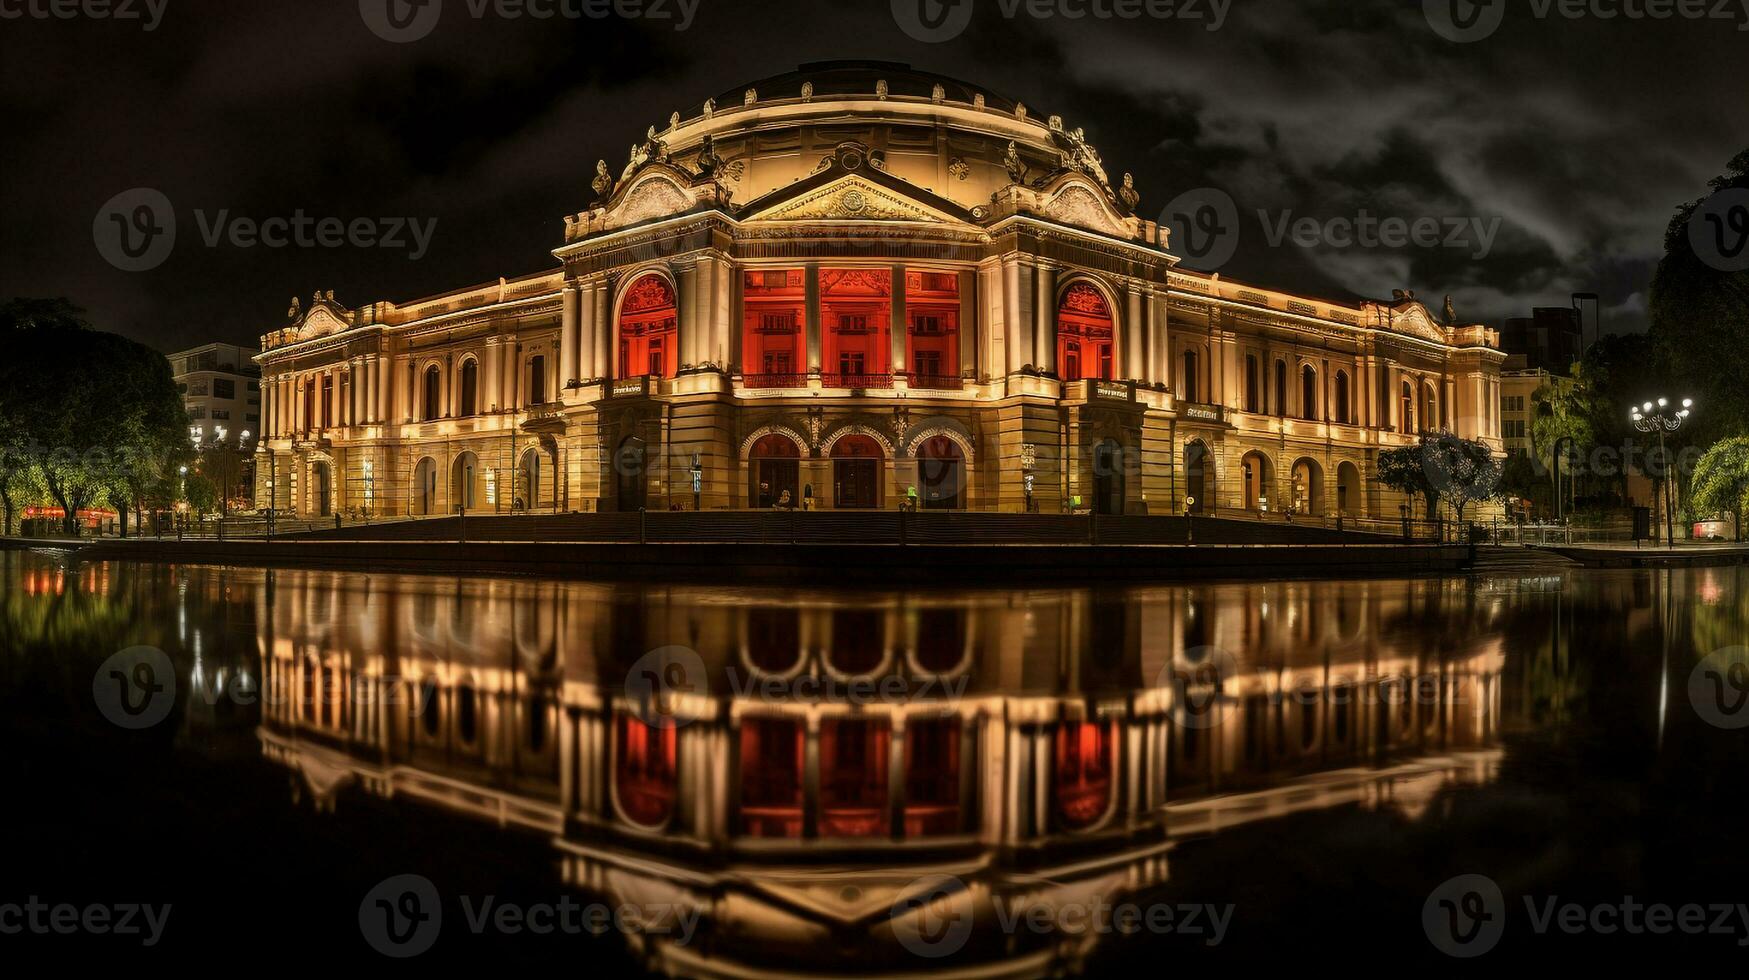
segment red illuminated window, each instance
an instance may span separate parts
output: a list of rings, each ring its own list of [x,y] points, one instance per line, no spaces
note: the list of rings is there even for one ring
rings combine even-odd
[[[805,283],[803,269],[750,271],[743,275],[743,364],[748,387],[796,387],[804,383],[801,373],[806,362],[805,313]]]
[[[618,754],[615,770],[615,787],[620,808],[628,819],[644,826],[659,826],[666,823],[673,814],[676,789],[676,728],[672,726],[652,727],[630,713],[621,712],[618,717]]]
[[[952,834],[962,830],[961,775],[961,727],[959,718],[915,719],[908,722],[905,738],[906,766],[906,800],[904,810],[904,827],[906,837]]]
[[[836,368],[838,376],[828,379],[831,385],[848,387],[873,387],[890,381],[891,365],[890,329],[892,293],[891,271],[884,269],[829,269],[820,271],[821,321],[826,327],[823,338],[822,363]]]
[[[891,833],[888,800],[888,768],[890,729],[885,721],[850,719],[826,721],[822,724],[820,738],[820,835],[830,837],[860,837],[883,836]]]
[[[914,271],[906,274],[906,294],[908,327],[907,342],[907,357],[912,369],[911,383],[914,387],[937,388],[958,388],[960,383],[960,354],[958,333],[960,306],[959,278],[955,274]]]
[[[800,724],[789,720],[748,718],[741,723],[740,766],[740,810],[744,833],[751,837],[774,838],[798,838],[802,836],[804,739]]]
[[[666,279],[654,274],[646,274],[635,281],[624,296],[619,322],[620,348],[620,376],[633,377],[646,373],[656,377],[674,377],[678,366],[676,356],[677,310],[674,292]]]
[[[1063,722],[1058,727],[1055,746],[1055,791],[1058,813],[1064,825],[1073,830],[1085,829],[1098,823],[1109,810],[1113,785],[1115,730],[1112,722]]]
[[[1084,370],[1092,370],[1097,378],[1112,379],[1113,337],[1113,322],[1110,308],[1102,293],[1086,282],[1072,284],[1064,293],[1058,311],[1058,360],[1063,380],[1080,380]]]

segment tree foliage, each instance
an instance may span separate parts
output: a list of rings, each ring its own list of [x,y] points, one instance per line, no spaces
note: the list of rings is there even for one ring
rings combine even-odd
[[[1441,499],[1453,506],[1459,520],[1463,520],[1467,506],[1476,502],[1493,498],[1500,492],[1502,465],[1486,444],[1443,431],[1422,435],[1415,446],[1383,451],[1378,458],[1379,479],[1382,484],[1403,493],[1423,497],[1428,515],[1434,513]]]
[[[1696,464],[1691,489],[1690,503],[1698,512],[1729,513],[1734,517],[1737,541],[1742,541],[1742,522],[1746,499],[1749,495],[1749,436],[1734,436],[1723,439],[1712,445]]]

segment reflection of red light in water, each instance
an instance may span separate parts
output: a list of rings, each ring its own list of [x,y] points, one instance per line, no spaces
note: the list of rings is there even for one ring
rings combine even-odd
[[[960,783],[961,727],[959,718],[915,719],[908,723],[905,736],[906,772],[905,832],[908,837],[955,833],[961,829]]]
[[[856,719],[828,721],[822,725],[820,739],[820,765],[821,835],[835,837],[861,837],[885,835],[890,827],[888,800],[888,770],[890,730],[886,721]]]
[[[1115,741],[1114,725],[1109,722],[1063,722],[1058,727],[1055,749],[1055,781],[1057,804],[1064,823],[1071,829],[1084,829],[1098,822],[1108,811],[1112,786],[1112,758]]]
[[[791,720],[747,718],[741,724],[740,778],[741,782],[740,805],[744,831],[748,836],[800,838],[802,830],[802,782],[804,743],[799,724]]]
[[[650,726],[629,713],[621,713],[619,730],[620,743],[616,769],[616,789],[621,808],[632,821],[648,826],[657,826],[666,823],[673,813],[676,789],[676,728],[672,726]]]

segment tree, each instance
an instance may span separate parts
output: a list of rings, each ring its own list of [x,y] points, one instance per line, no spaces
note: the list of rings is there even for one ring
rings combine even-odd
[[[1453,506],[1460,522],[1469,503],[1495,498],[1500,489],[1501,463],[1484,443],[1442,431],[1422,435],[1416,446],[1380,452],[1378,460],[1379,480],[1384,486],[1424,498],[1428,514],[1433,514],[1441,498]]]
[[[1696,464],[1690,492],[1690,503],[1699,511],[1714,513],[1727,512],[1733,516],[1736,529],[1735,535],[1738,542],[1743,540],[1743,515],[1746,499],[1749,495],[1749,436],[1734,436],[1719,441],[1709,448]]]
[[[1534,505],[1543,505],[1550,500],[1550,487],[1547,470],[1540,467],[1535,458],[1529,454],[1516,454],[1508,456],[1503,464],[1499,487],[1501,496],[1509,502],[1528,500]]]
[[[1688,226],[1706,199],[1679,206],[1666,229],[1665,252],[1654,275],[1650,293],[1650,335],[1671,377],[1680,377],[1693,389],[1669,394],[1695,396],[1706,409],[1691,422],[1698,443],[1749,430],[1749,392],[1741,383],[1741,365],[1749,360],[1749,271],[1723,272],[1716,261],[1695,253]],[[1749,188],[1749,150],[1744,150],[1727,164],[1726,172],[1709,182],[1714,192]]]

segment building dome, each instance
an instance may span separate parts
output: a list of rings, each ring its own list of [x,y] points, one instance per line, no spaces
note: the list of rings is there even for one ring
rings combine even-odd
[[[963,81],[890,62],[840,61],[809,64],[726,91],[650,129],[623,173],[628,177],[642,154],[667,157],[693,170],[709,136],[709,151],[722,160],[723,183],[731,205],[743,205],[814,174],[840,145],[851,141],[867,147],[869,164],[967,209],[988,204],[995,193],[1011,183],[1014,165],[1036,178],[1070,167],[1094,178],[1115,202],[1117,181],[1107,176],[1097,154],[1076,129],[1015,101]],[[609,175],[617,170],[606,160]]]

